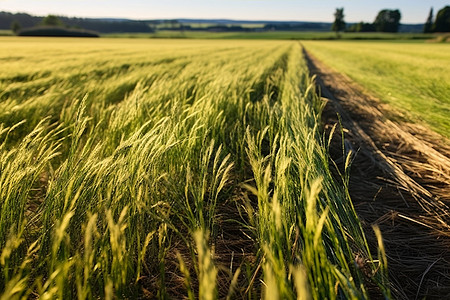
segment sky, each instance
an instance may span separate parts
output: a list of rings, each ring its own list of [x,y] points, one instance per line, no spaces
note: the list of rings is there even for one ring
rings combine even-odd
[[[337,7],[344,7],[345,22],[373,22],[378,12],[382,9],[400,9],[402,16],[401,23],[424,23],[432,6],[436,14],[439,9],[450,4],[450,0],[395,0],[391,1],[379,0],[308,0],[189,0],[128,0],[124,1],[114,0],[0,0],[0,11],[17,12],[24,12],[35,15],[44,15],[53,14],[74,17],[107,17],[137,19],[164,19],[187,18],[208,19],[263,20],[317,21],[330,22],[334,20],[333,13]]]

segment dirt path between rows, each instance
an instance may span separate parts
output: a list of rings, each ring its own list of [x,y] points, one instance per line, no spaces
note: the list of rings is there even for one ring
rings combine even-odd
[[[364,226],[371,245],[375,248],[376,244],[372,232],[372,225],[378,224],[382,232],[388,258],[390,278],[394,297],[398,299],[450,299],[450,147],[447,140],[425,128],[417,125],[390,121],[396,119],[388,105],[364,93],[360,87],[347,77],[330,69],[307,52],[305,53],[311,73],[317,75],[316,81],[321,90],[322,97],[327,101],[322,117],[327,133],[339,121],[337,115],[339,113],[345,138],[343,144],[340,134],[334,135],[330,151],[333,160],[342,168],[343,156],[351,150],[355,153],[351,169],[350,192],[356,210]]]

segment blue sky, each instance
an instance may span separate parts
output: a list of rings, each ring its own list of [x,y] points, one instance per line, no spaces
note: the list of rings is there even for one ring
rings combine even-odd
[[[119,17],[137,19],[190,18],[223,18],[244,20],[287,20],[310,21],[332,21],[334,12],[336,7],[344,7],[345,18],[346,22],[373,21],[378,11],[385,8],[400,9],[402,16],[401,23],[422,23],[426,20],[430,7],[434,7],[435,13],[446,5],[450,5],[450,0],[397,0],[391,1],[379,0],[375,1],[357,0],[238,0],[130,0],[123,1],[112,0],[0,0],[0,11],[23,12],[38,15],[56,14],[58,15],[86,17]]]

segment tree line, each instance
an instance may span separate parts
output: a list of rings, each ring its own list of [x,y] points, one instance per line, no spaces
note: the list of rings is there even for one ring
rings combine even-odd
[[[424,33],[439,32],[450,32],[450,6],[445,6],[445,7],[438,11],[438,13],[434,19],[433,14],[433,8],[431,8],[426,22],[424,26]]]
[[[40,26],[51,26],[75,30],[80,29],[102,33],[110,33],[125,32],[129,33],[138,32],[152,32],[152,29],[147,22],[130,20],[114,20],[114,21],[99,19],[77,18],[73,18],[51,15],[44,17],[33,16],[28,14],[22,13],[13,14],[6,12],[0,12],[0,28],[5,29],[10,28],[16,33],[22,30]]]
[[[360,22],[347,27],[344,18],[344,8],[337,8],[334,14],[335,20],[332,25],[332,30],[336,32],[337,34],[342,31],[351,32],[398,32],[401,18],[401,14],[399,10],[383,9],[377,15],[373,23]],[[435,19],[433,16],[433,8],[431,8],[427,19],[423,29],[423,33],[442,32],[450,32],[450,6],[446,6],[438,12]]]
[[[148,20],[144,21],[77,18],[59,17],[51,15],[44,17],[39,17],[21,13],[14,14],[6,12],[0,12],[0,29],[10,29],[17,34],[24,31],[28,31],[32,28],[41,26],[62,28],[72,32],[79,30],[101,33],[118,33],[122,32],[131,33],[148,33],[159,30],[202,31],[230,31],[235,32],[258,31],[330,31],[330,23],[310,22],[268,22],[259,28],[251,28],[243,27],[237,24],[215,24],[203,27],[194,27],[176,20]],[[344,19],[344,8],[337,8],[335,14],[335,20],[331,27],[331,29],[337,33],[344,31],[349,32],[397,32],[404,29],[405,25],[400,28],[400,24],[401,14],[399,10],[383,9],[377,15],[373,23],[359,22],[359,23],[347,25]],[[427,33],[436,32],[450,32],[450,5],[439,10],[435,18],[431,7],[427,20],[423,27],[423,32]],[[415,33],[421,29],[415,25],[408,25],[414,27]]]

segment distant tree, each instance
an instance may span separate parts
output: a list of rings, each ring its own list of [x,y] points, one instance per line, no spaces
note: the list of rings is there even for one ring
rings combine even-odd
[[[371,23],[367,23],[361,22],[360,25],[360,30],[358,31],[363,32],[375,32],[376,30],[375,26]]]
[[[339,37],[339,32],[344,30],[346,26],[346,24],[344,20],[344,8],[336,8],[336,12],[334,14],[335,20],[332,25],[332,31],[336,32],[336,36],[337,34]]]
[[[374,25],[370,23],[360,22],[359,23],[353,24],[346,30],[349,32],[372,32],[376,31]]]
[[[379,12],[374,22],[374,25],[376,29],[376,31],[381,32],[398,32],[399,27],[400,23],[401,15],[399,10],[394,10],[384,9]]]
[[[171,28],[175,28],[179,27],[179,23],[177,19],[176,21],[174,18],[174,20],[170,20],[170,24]]]
[[[64,24],[57,16],[53,15],[47,15],[42,21],[42,25],[47,26],[63,27],[64,25]]]
[[[363,22],[361,22],[359,23],[353,24],[347,27],[345,31],[348,32],[358,32],[359,24]]]
[[[450,32],[450,6],[446,6],[443,8],[437,13],[435,22],[433,26],[433,31],[436,32]]]
[[[431,33],[433,29],[433,8],[431,8],[426,22],[424,25],[423,33]]]
[[[21,30],[22,26],[20,24],[17,20],[14,20],[11,24],[11,30],[12,30],[14,34],[16,34]]]

